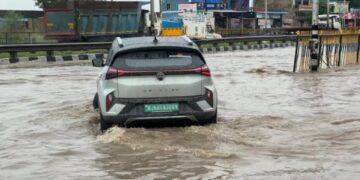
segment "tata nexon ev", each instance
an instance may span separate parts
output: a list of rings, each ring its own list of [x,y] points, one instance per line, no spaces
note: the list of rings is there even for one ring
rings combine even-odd
[[[103,67],[97,81],[97,93],[94,99],[94,106],[99,108],[101,120],[101,130],[105,130],[113,125],[126,126],[130,125],[135,122],[160,120],[165,121],[175,121],[179,120],[193,122],[197,124],[217,123],[217,93],[211,77],[210,69],[207,65],[203,56],[196,44],[186,37],[164,38],[166,37],[139,37],[135,38],[116,38],[113,42],[105,63],[102,59],[94,59],[92,64],[96,67]]]

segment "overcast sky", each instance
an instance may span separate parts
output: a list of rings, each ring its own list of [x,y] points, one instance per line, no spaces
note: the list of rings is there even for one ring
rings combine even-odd
[[[0,0],[0,10],[40,10],[39,8],[35,6],[34,0]],[[139,0],[142,1],[150,1],[148,0]],[[129,1],[134,1],[132,0],[126,0]]]
[[[39,8],[35,6],[34,0],[0,0],[0,9],[3,10],[40,10]]]

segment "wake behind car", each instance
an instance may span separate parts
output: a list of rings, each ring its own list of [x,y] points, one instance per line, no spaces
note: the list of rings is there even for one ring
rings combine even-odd
[[[171,122],[176,120],[193,122],[199,124],[216,123],[217,119],[217,92],[212,80],[210,70],[206,63],[202,54],[196,44],[186,37],[176,37],[172,38],[158,37],[139,37],[135,38],[116,38],[113,42],[105,63],[102,59],[93,59],[93,66],[98,67],[103,67],[97,81],[97,93],[94,99],[94,108],[99,107],[101,121],[100,119],[101,130],[105,130],[114,125],[127,126],[135,122],[163,120]]]

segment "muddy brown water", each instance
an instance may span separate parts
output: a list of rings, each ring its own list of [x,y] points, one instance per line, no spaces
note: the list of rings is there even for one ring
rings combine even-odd
[[[98,131],[99,122],[98,113],[92,109],[91,102],[96,87],[95,80],[99,70],[87,64],[73,64],[69,66],[19,65],[9,68],[0,67],[0,179],[156,179],[329,179],[360,179],[360,66],[356,65],[329,70],[319,73],[291,73],[294,52],[293,48],[212,54],[205,55],[210,65],[219,94],[219,121],[216,125],[169,128],[134,128],[128,129],[114,128],[103,134]]]

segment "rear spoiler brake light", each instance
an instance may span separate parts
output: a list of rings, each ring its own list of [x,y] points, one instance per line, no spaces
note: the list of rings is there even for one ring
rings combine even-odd
[[[111,79],[124,76],[141,75],[155,75],[160,71],[136,71],[118,70],[117,69],[110,67],[106,75],[106,79]],[[160,72],[162,72],[166,74],[199,74],[205,76],[211,76],[210,70],[208,66],[206,65],[204,65],[201,67],[190,69],[172,70],[165,70]]]

